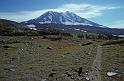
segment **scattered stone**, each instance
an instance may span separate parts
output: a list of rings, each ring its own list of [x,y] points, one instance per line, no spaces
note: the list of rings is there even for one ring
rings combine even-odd
[[[72,54],[68,52],[68,53],[65,54]]]
[[[82,67],[80,67],[78,71],[78,72],[79,77],[82,72]]]
[[[53,73],[49,74],[49,77],[55,77],[53,76],[57,73]]]
[[[48,37],[44,36],[43,35],[42,39],[46,39]]]
[[[46,81],[48,79],[43,79],[40,81]]]
[[[94,80],[93,77],[92,80]]]
[[[63,59],[65,56],[66,55],[62,55]]]
[[[85,77],[86,80],[89,81],[91,79],[89,77]]]
[[[32,37],[31,39],[33,40],[35,38]]]
[[[73,68],[72,67],[72,71],[78,72],[77,71],[77,70]]]
[[[87,42],[89,43],[85,43],[80,46],[84,46],[89,45],[94,43],[91,42]]]
[[[40,47],[41,47],[41,45],[37,46]]]
[[[0,44],[4,44],[6,42],[4,40],[0,40]]]
[[[66,72],[67,76],[70,77],[72,76],[70,73]]]
[[[52,69],[52,71],[57,71],[54,69]]]
[[[15,69],[8,68],[4,68],[4,70],[6,70],[10,72],[15,71]]]
[[[51,50],[52,48],[53,47],[48,47],[46,48]]]
[[[5,46],[2,47],[6,48],[11,48],[11,46],[10,46],[5,45]]]
[[[83,80],[83,77],[78,77],[78,80]]]
[[[12,62],[13,61],[17,58],[12,57],[14,58],[11,58]]]
[[[118,74],[115,72],[107,72],[107,74],[109,77],[113,76]]]
[[[9,55],[7,54],[9,53],[5,53],[5,56]]]
[[[88,73],[88,70],[85,72]]]
[[[82,55],[81,58],[84,58]]]
[[[8,64],[4,65],[4,68],[3,69],[10,72],[10,71],[14,71],[16,70],[12,68],[14,68],[14,65]]]
[[[97,40],[93,40],[91,41],[95,41]]]
[[[31,69],[33,69],[33,67],[28,68]]]

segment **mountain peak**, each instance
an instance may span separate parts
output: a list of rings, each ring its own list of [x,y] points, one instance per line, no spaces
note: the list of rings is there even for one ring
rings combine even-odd
[[[71,14],[74,12],[67,11],[64,13]]]
[[[79,25],[92,26],[96,26],[97,27],[102,25],[100,25],[95,23],[84,18],[82,18],[74,13],[69,11],[63,12],[49,11],[46,12],[39,17],[31,20],[27,21],[28,24],[34,24],[32,23],[41,24],[46,24],[51,23],[55,24],[70,25]]]
[[[72,14],[74,12],[67,11],[63,12],[53,11],[48,11],[43,14],[48,13],[67,13]]]
[[[53,11],[48,11],[43,14],[48,14],[57,13],[59,12]]]

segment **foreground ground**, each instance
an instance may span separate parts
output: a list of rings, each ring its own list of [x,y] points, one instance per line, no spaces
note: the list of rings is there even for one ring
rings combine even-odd
[[[124,54],[124,44],[119,45],[119,44],[116,45],[100,46],[103,42],[106,42],[106,40],[88,40],[66,39],[62,40],[52,41],[48,39],[44,39],[41,37],[0,37],[0,81],[88,81],[86,80],[95,81],[124,81],[122,75],[123,77],[123,71],[124,71],[123,67],[124,57],[123,52]],[[118,74],[114,76],[110,77],[111,76],[107,76],[107,72],[112,71],[116,71],[116,69]],[[110,70],[114,68],[117,68],[113,70]]]

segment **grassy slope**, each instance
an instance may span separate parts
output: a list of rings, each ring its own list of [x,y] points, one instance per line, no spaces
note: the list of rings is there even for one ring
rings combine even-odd
[[[71,78],[66,76],[68,76],[67,73],[71,74],[74,77],[78,77],[78,73],[74,71],[77,70],[77,72],[81,66],[84,74],[87,70],[90,70],[92,63],[95,58],[96,52],[96,48],[95,48],[97,45],[102,43],[102,41],[101,40],[97,40],[97,42],[96,42],[89,40],[82,40],[71,39],[59,41],[51,41],[47,39],[42,39],[42,37],[26,37],[22,36],[18,37],[6,37],[2,36],[4,37],[0,37],[0,41],[3,40],[5,44],[1,43],[0,54],[0,80],[3,81],[18,81],[16,80],[23,81],[40,81],[43,79],[47,79],[51,81],[69,81],[70,79]],[[103,51],[102,56],[102,72],[101,70],[102,76],[102,80],[105,81],[123,81],[123,76],[122,72],[124,71],[123,66],[123,60],[124,54],[123,56],[124,50],[124,44],[119,44],[121,45],[116,44],[116,45],[103,46],[102,51]],[[119,76],[118,74],[115,78],[108,78],[106,75],[107,72],[111,70],[112,67],[114,67],[118,68],[119,72]],[[5,67],[9,67],[8,66],[15,70],[16,71],[10,71],[4,70]],[[11,46],[10,48],[6,49],[1,46],[3,45],[7,45]],[[85,45],[88,41],[93,42],[93,44],[87,45]],[[54,75],[53,77],[48,76],[51,74],[55,74]],[[48,47],[52,47],[52,49],[47,49]],[[81,44],[83,45],[85,46],[81,46]],[[77,80],[75,81],[79,81],[81,80]]]
[[[124,71],[124,67],[123,69],[124,65],[123,62],[124,64],[124,53],[123,55],[124,51],[124,44],[119,44],[121,45],[117,44],[115,45],[111,45],[105,46],[103,47],[102,62],[102,77],[103,81],[124,81],[123,74],[122,72]],[[112,70],[112,68],[117,68],[118,72],[117,70],[118,75],[112,78],[108,77],[107,76],[106,74],[107,72]]]
[[[14,81],[18,81],[16,80],[25,81],[40,81],[41,79],[48,78],[49,80],[53,80],[57,79],[57,81],[67,81],[71,78],[68,78],[66,73],[68,72],[72,74],[74,77],[78,76],[76,72],[73,70],[77,70],[81,67],[83,68],[83,72],[86,72],[86,70],[90,69],[90,65],[91,66],[94,59],[94,57],[96,54],[96,48],[93,47],[96,45],[90,44],[92,45],[81,46],[82,43],[89,42],[86,40],[82,41],[70,40],[56,41],[52,41],[45,39],[41,39],[41,37],[1,37],[0,41],[1,40],[3,40],[8,41],[5,43],[9,42],[9,44],[5,44],[5,45],[9,45],[13,47],[14,48],[7,48],[9,49],[1,48],[0,49],[0,80],[2,81],[4,80],[9,81],[7,80]],[[3,69],[6,67],[9,66],[13,69],[16,71],[9,71]],[[48,76],[52,73],[55,73],[54,77],[50,77]],[[16,43],[12,43],[14,39],[15,42],[15,40],[20,41]],[[52,49],[47,49],[47,47],[52,47]],[[11,43],[10,41],[11,39]],[[91,50],[91,54],[90,52]]]

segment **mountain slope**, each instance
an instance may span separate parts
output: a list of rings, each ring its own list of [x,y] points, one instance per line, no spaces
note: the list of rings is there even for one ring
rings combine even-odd
[[[2,19],[0,19],[0,35],[7,36],[15,36],[28,35],[34,33],[34,31],[29,29],[28,27],[19,23],[13,21]]]
[[[124,29],[117,29],[109,28],[105,26],[101,25],[98,24],[81,17],[71,12],[59,12],[49,11],[45,13],[39,17],[28,21],[23,22],[21,23],[28,26],[32,26],[38,29],[42,29],[44,28],[51,29],[55,29],[60,30],[65,32],[74,33],[87,33],[85,32],[89,33],[90,32],[98,34],[111,35],[124,35]]]
[[[21,31],[21,30],[24,26],[16,22],[8,20],[0,19],[0,34],[5,34],[14,32],[18,32]]]
[[[71,33],[79,34],[84,33],[93,33],[97,34],[110,35],[124,35],[124,29],[110,28],[104,27],[106,28],[100,27],[91,26],[77,25],[66,25],[52,24],[36,24],[37,29],[42,29],[40,30],[45,29],[56,29],[64,32]]]
[[[108,28],[99,27],[84,25],[71,25],[55,24],[51,23],[45,24],[38,24],[40,23],[36,24],[35,22],[35,25],[30,25],[26,26],[16,22],[2,19],[0,19],[0,35],[8,35],[6,36],[14,35],[18,36],[23,35],[39,35],[40,33],[40,36],[42,32],[46,32],[43,30],[50,30],[48,29],[52,30],[54,29],[62,32],[74,34],[73,33],[75,34],[88,33],[100,34],[107,35],[124,35],[124,29],[120,29]],[[37,30],[31,30],[29,29],[34,28],[39,29]],[[28,27],[29,26],[31,27]]]
[[[79,16],[73,13],[68,11],[66,12],[62,12],[58,13],[60,12],[49,11],[45,13],[39,17],[25,22],[21,22],[24,24],[45,24],[52,23],[56,24],[71,25],[83,25],[88,26],[86,25],[91,26],[102,27],[102,25],[97,24],[84,18],[82,18]]]

